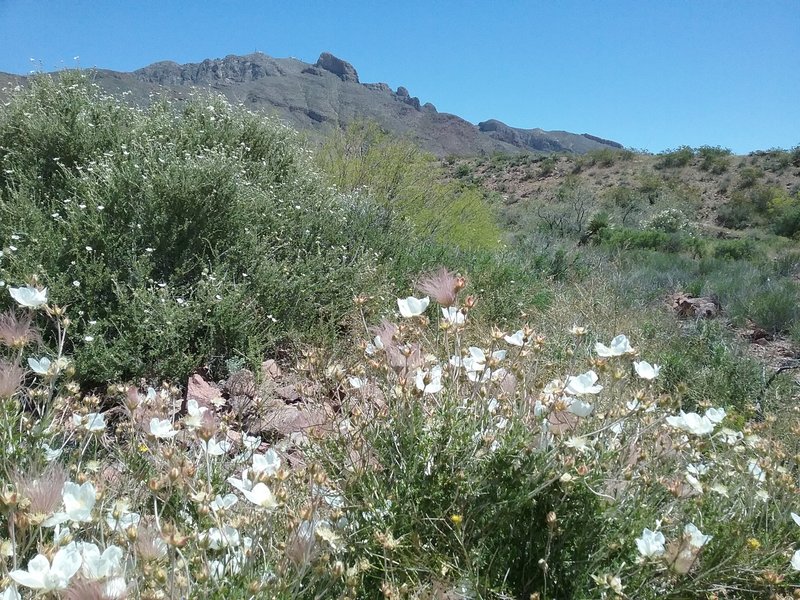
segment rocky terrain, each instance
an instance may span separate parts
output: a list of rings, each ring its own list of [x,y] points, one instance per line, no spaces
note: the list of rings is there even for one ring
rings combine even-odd
[[[515,128],[493,119],[475,125],[455,115],[439,112],[431,102],[423,102],[403,86],[393,90],[386,83],[362,83],[353,65],[324,51],[314,65],[292,58],[273,58],[261,53],[205,60],[199,63],[179,64],[169,61],[159,62],[129,73],[98,69],[93,72],[96,83],[109,92],[119,94],[138,104],[147,104],[156,92],[175,99],[184,99],[197,90],[208,90],[223,94],[231,101],[251,109],[276,115],[292,126],[316,138],[332,127],[343,127],[357,118],[373,120],[388,132],[410,138],[427,150],[439,156],[455,155],[468,156],[498,152],[521,152],[536,151],[581,153],[604,148],[621,148],[620,144],[587,134]],[[0,88],[24,83],[24,77],[0,73]]]

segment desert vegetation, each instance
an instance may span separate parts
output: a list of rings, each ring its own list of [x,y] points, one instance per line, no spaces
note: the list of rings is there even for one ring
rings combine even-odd
[[[580,159],[526,156],[439,162],[368,124],[357,124],[310,149],[286,126],[202,94],[178,105],[159,98],[144,110],[103,95],[79,72],[36,78],[0,108],[0,588],[3,600],[41,596],[72,599],[509,598],[792,598],[800,582],[800,409],[790,356],[756,356],[742,339],[744,329],[789,346],[800,339],[792,216],[800,203],[796,190],[772,193],[745,234],[718,238],[701,218],[705,195],[670,171],[692,168],[720,178],[737,171],[737,191],[748,194],[766,183],[767,164],[738,165],[737,158],[718,148],[681,149],[641,164],[638,153],[610,150]],[[711,298],[720,316],[677,315],[665,300],[676,293]],[[592,181],[597,172],[625,167],[636,176],[600,193]],[[514,198],[513,171],[527,184],[554,179],[551,188]],[[202,381],[210,394],[193,396],[186,381]],[[757,159],[782,163],[773,152]]]

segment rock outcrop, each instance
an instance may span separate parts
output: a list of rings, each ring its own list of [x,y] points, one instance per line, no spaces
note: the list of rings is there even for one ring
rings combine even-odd
[[[349,63],[327,52],[323,52],[315,64],[315,66],[328,71],[336,75],[343,81],[351,81],[359,84],[358,75],[354,67]]]

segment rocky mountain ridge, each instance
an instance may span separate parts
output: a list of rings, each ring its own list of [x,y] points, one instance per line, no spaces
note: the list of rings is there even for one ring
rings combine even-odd
[[[98,69],[93,72],[93,80],[107,91],[115,94],[124,93],[135,103],[146,104],[156,92],[178,99],[186,98],[192,89],[211,90],[253,110],[275,114],[292,126],[316,137],[332,127],[343,127],[357,119],[373,120],[390,133],[408,137],[427,150],[439,156],[454,155],[468,156],[501,152],[573,152],[579,154],[603,148],[622,148],[620,144],[588,134],[515,128],[493,119],[475,125],[455,115],[439,112],[432,103],[423,103],[402,86],[393,91],[386,83],[362,83],[352,64],[324,51],[313,65],[294,58],[273,58],[262,53],[205,60],[199,63],[180,64],[170,61],[158,62],[129,73]],[[23,77],[0,74],[0,85],[25,81]]]

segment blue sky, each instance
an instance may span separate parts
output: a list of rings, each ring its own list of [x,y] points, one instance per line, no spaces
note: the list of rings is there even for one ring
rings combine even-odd
[[[547,2],[515,0],[291,1],[88,1],[0,0],[0,71],[22,73],[41,68],[51,70],[78,65],[129,71],[162,59],[189,62],[258,50],[275,57],[293,56],[314,63],[321,51],[329,51],[355,65],[362,82],[385,82],[394,88],[402,84],[423,102],[433,102],[440,111],[454,113],[474,123],[494,117],[512,126],[585,132],[616,140],[627,146],[656,152],[682,145],[721,145],[737,152],[800,145],[800,0],[551,0]]]

